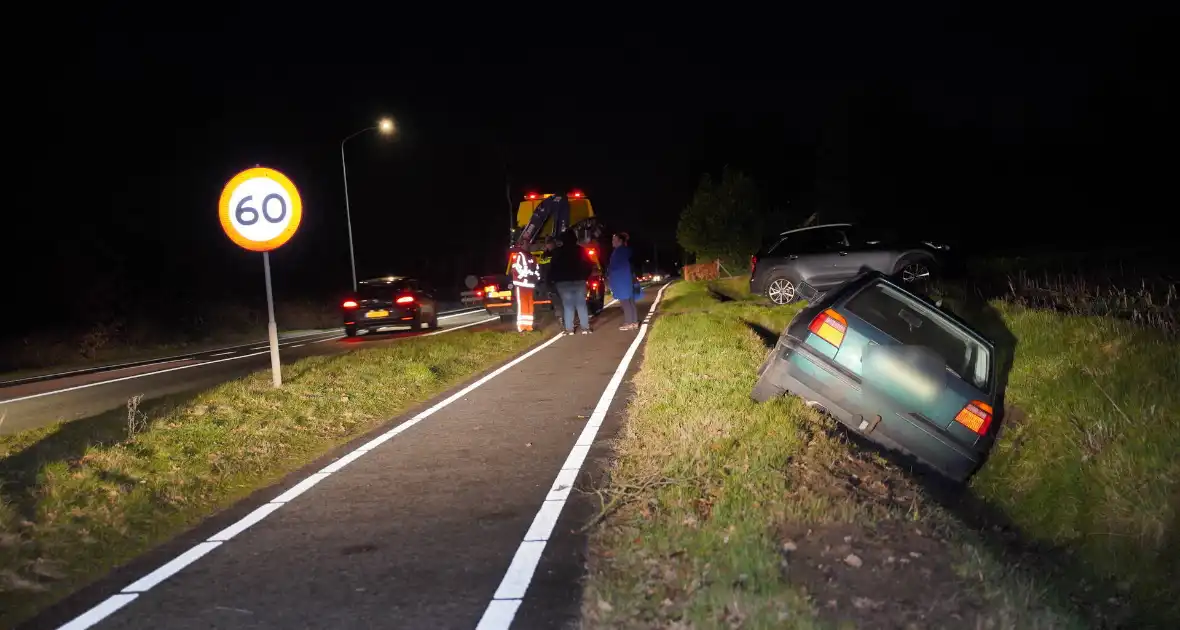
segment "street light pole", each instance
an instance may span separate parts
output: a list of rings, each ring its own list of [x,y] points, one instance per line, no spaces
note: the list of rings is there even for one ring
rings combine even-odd
[[[387,118],[381,120],[377,126],[369,127],[356,131],[343,139],[340,144],[341,157],[346,209],[346,219],[348,234],[351,270],[353,291],[355,292],[358,287],[353,236],[351,225],[350,208],[345,150],[345,142],[367,131],[377,130],[384,134],[392,134],[394,130],[393,121]]]
[[[353,291],[357,291],[357,280],[353,237],[351,225],[349,197],[348,190],[347,171],[344,148],[344,143],[348,138],[341,142],[341,152],[342,168],[344,180],[344,187],[346,207],[346,218],[347,226]]]

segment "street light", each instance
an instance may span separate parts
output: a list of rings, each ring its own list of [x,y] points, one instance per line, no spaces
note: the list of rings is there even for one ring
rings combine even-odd
[[[344,148],[347,141],[365,132],[375,130],[384,135],[393,135],[396,129],[393,119],[387,117],[379,120],[377,125],[359,130],[344,138],[340,143],[346,207],[346,218],[348,230],[353,289],[356,291],[358,285],[357,280],[353,239],[351,224],[346,161]]]

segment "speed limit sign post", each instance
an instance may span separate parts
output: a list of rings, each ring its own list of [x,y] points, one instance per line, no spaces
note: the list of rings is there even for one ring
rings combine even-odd
[[[277,332],[268,252],[285,244],[298,229],[302,216],[302,201],[297,189],[287,177],[278,171],[268,168],[256,167],[239,172],[225,186],[220,197],[219,212],[220,222],[227,236],[237,245],[251,251],[261,252],[263,257],[268,316],[268,331],[273,381],[275,387],[282,386]]]

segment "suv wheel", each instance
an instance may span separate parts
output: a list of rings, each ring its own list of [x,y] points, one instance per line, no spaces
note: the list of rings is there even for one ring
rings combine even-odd
[[[769,281],[766,290],[766,295],[770,301],[777,305],[785,305],[794,302],[798,296],[797,287],[791,280],[783,276],[776,276]]]
[[[915,284],[927,282],[932,279],[931,264],[929,260],[921,258],[913,258],[901,261],[896,275],[906,284]]]

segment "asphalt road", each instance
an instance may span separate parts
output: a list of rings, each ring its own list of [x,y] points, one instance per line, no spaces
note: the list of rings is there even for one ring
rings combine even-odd
[[[172,394],[201,390],[270,367],[269,347],[266,341],[124,365],[73,371],[0,383],[0,434],[9,434],[66,420],[85,419],[125,405],[130,397],[141,395],[146,400]],[[391,343],[411,336],[442,333],[451,330],[493,322],[482,309],[441,314],[439,331],[418,331],[400,330],[348,339],[343,337],[342,329],[314,332],[280,339],[281,360],[285,364],[310,355],[341,352],[378,343]]]
[[[620,332],[621,310],[613,306],[595,319],[596,334],[556,337],[502,367],[432,401],[245,500],[178,539],[120,569],[37,618],[29,627],[102,628],[477,628],[481,629],[575,627],[579,615],[585,539],[575,531],[593,515],[598,501],[580,489],[598,476],[610,452],[607,440],[617,432],[646,330]]]

